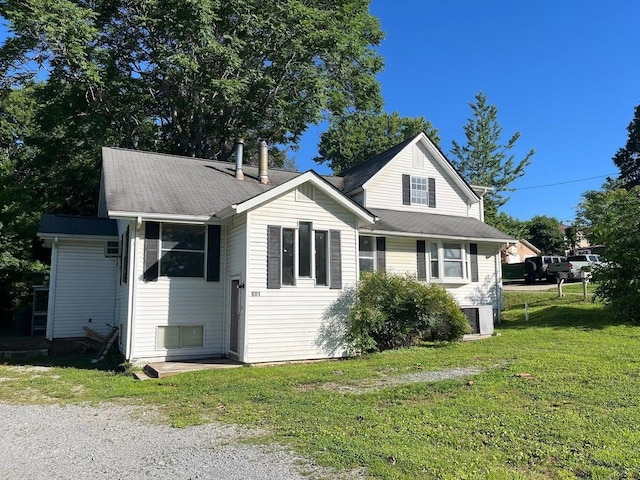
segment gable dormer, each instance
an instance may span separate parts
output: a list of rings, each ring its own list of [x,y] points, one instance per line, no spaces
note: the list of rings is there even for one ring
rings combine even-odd
[[[405,211],[462,216],[481,219],[480,198],[456,171],[441,152],[423,132],[415,137],[404,142],[344,172],[345,184],[344,192],[367,208],[380,208]]]

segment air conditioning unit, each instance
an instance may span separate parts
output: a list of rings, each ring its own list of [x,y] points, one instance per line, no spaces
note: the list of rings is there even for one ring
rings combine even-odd
[[[108,241],[105,245],[105,257],[119,257],[121,253],[120,250],[120,242],[118,241]]]

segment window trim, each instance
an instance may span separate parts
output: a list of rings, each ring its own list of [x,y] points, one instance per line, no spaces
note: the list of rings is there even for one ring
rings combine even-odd
[[[377,237],[373,235],[358,235],[358,272],[359,276],[364,272],[377,272],[376,239]],[[361,250],[360,245],[360,239],[366,237],[371,238],[371,243],[372,251],[363,251],[372,255],[370,256],[363,256],[362,254],[363,250]],[[360,262],[363,258],[372,260],[372,270],[362,270],[361,267]]]
[[[410,201],[411,205],[429,206],[429,192],[428,177],[410,175]],[[424,189],[420,188],[414,187],[414,180],[416,183],[419,181],[424,184]],[[413,201],[418,198],[418,193],[420,193],[420,197],[424,197],[424,201]]]
[[[463,284],[472,283],[470,268],[470,243],[466,242],[444,239],[425,239],[429,247],[425,260],[428,274],[426,281],[430,283],[455,284]],[[461,263],[462,267],[462,277],[457,277],[445,276],[445,270],[444,265],[445,261],[455,261]],[[455,244],[460,246],[461,256],[460,260],[449,259],[445,259],[444,252],[444,244],[451,245]],[[433,260],[431,247],[433,244],[437,245],[437,267],[438,277],[433,276]]]

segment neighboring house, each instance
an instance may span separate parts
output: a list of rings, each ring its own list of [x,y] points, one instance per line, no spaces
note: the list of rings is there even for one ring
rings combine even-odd
[[[506,247],[502,251],[502,262],[507,264],[522,263],[528,258],[534,257],[540,255],[541,251],[536,247],[525,239],[521,239],[521,240],[509,242]]]
[[[105,333],[114,325],[120,330],[119,346],[128,361],[166,360],[226,356],[246,363],[337,357],[347,354],[332,319],[344,290],[356,285],[361,271],[374,270],[412,274],[422,281],[442,284],[458,301],[477,334],[491,334],[501,301],[500,249],[512,238],[483,223],[482,195],[489,190],[468,185],[425,134],[421,134],[335,177],[266,169],[266,145],[261,146],[260,167],[242,165],[242,145],[238,146],[237,164],[104,147],[98,218],[43,215],[39,235],[52,249],[52,259],[47,334],[48,339],[83,336],[83,325]]]

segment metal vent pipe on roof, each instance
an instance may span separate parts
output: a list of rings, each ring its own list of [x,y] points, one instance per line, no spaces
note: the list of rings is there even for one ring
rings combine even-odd
[[[243,161],[244,145],[244,138],[237,138],[235,144],[236,151],[235,152],[236,163],[235,170],[235,178],[240,180],[244,180],[244,176],[242,168]]]
[[[259,180],[261,184],[269,184],[268,167],[268,146],[265,140],[261,140],[259,144]]]

